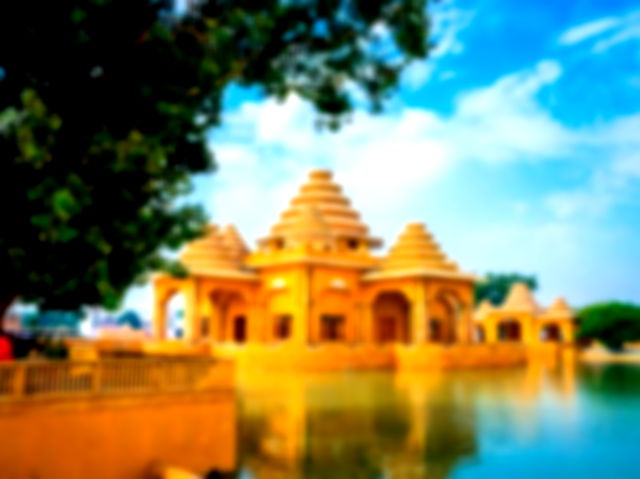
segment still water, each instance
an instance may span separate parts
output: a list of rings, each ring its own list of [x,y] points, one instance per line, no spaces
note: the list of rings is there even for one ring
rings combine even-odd
[[[508,477],[528,478],[607,477],[611,478],[640,477],[640,365],[578,366],[571,363],[553,366],[533,365],[525,369],[474,371],[395,375],[382,373],[349,373],[299,378],[265,378],[262,384],[248,384],[243,390],[240,403],[239,459],[241,478],[485,478]]]
[[[0,479],[139,479],[153,477],[153,471],[165,464],[201,473],[215,469],[226,472],[224,477],[246,479],[332,478],[366,479],[383,478],[495,478],[640,477],[640,365],[577,365],[571,363],[548,366],[534,364],[526,368],[413,374],[370,372],[297,375],[266,375],[246,379],[237,393],[205,396],[125,399],[80,403],[46,403],[15,407],[0,406]]]

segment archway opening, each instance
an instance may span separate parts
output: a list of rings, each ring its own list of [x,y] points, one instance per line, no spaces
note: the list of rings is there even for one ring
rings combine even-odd
[[[175,290],[168,294],[168,300],[166,301],[165,312],[166,316],[165,334],[167,339],[176,339],[184,337],[185,329],[185,308],[186,304],[185,297],[180,290]]]
[[[500,322],[498,326],[498,337],[499,341],[506,342],[516,342],[521,341],[522,337],[521,330],[521,325],[517,320],[513,319],[508,319]]]
[[[406,343],[410,341],[411,334],[409,313],[410,309],[409,302],[403,294],[399,292],[382,292],[375,300],[373,306],[373,323],[374,338],[375,342],[379,344],[395,343],[402,342]]]
[[[555,324],[549,324],[542,327],[541,332],[540,339],[545,342],[561,342],[561,332],[559,326]]]
[[[481,325],[476,325],[475,330],[474,328],[475,333],[474,338],[475,342],[480,343],[482,343],[486,341],[485,331],[483,326]]]
[[[247,323],[246,316],[242,315],[234,316],[233,323],[233,328],[232,335],[234,343],[242,343],[246,342],[247,338]]]
[[[457,330],[456,332],[457,322],[456,311],[453,302],[456,301],[448,296],[440,296],[429,304],[429,312],[430,316],[429,323],[429,341],[431,342],[448,344],[455,343],[457,338]]]

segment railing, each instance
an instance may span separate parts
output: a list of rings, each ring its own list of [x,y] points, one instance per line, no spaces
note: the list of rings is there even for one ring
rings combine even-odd
[[[0,401],[44,397],[71,397],[87,395],[120,395],[148,393],[191,392],[221,390],[233,388],[233,364],[229,361],[224,361],[205,358],[191,358],[187,359],[116,359],[93,361],[20,361],[0,363]]]

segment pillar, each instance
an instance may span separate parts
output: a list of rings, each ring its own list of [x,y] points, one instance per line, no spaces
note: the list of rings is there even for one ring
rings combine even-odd
[[[299,345],[307,345],[308,339],[308,330],[310,302],[310,267],[302,266],[298,274],[299,282],[298,280],[299,290],[297,296],[297,301],[295,301],[297,311],[295,313],[293,317],[294,323],[292,326],[292,342]]]
[[[428,334],[427,332],[428,320],[428,315],[426,305],[426,289],[424,284],[421,280],[416,286],[411,308],[411,344],[416,345],[426,343]]]
[[[498,321],[494,318],[486,319],[482,322],[485,328],[485,339],[486,343],[492,344],[498,342]]]
[[[196,283],[193,281],[187,281],[184,285],[182,289],[184,297],[185,305],[183,323],[183,339],[187,342],[194,343],[198,336],[198,315]]]
[[[154,293],[154,299],[152,323],[153,327],[152,335],[154,339],[166,339],[166,329],[167,325],[166,310],[166,304],[167,300],[166,293],[162,292],[163,294],[161,295],[156,285]]]
[[[361,308],[362,313],[361,316],[362,320],[361,325],[361,335],[362,343],[368,346],[372,345],[375,341],[374,332],[374,321],[373,302],[363,302]]]
[[[212,298],[209,298],[210,320],[210,325],[209,332],[211,341],[214,345],[220,343],[221,334],[222,320],[221,307],[219,303]]]
[[[559,323],[561,338],[562,342],[569,343],[573,343],[575,340],[575,329],[574,325],[572,321],[563,321],[560,325]]]

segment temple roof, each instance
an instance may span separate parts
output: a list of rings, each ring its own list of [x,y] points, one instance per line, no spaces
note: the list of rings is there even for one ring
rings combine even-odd
[[[476,321],[485,319],[484,318],[496,309],[489,300],[485,299],[477,306],[474,312],[474,318]]]
[[[240,271],[240,260],[235,257],[231,248],[226,244],[222,233],[216,225],[212,224],[207,226],[207,232],[203,237],[188,243],[180,255],[180,259],[183,265],[188,269],[190,274],[199,274],[204,275],[227,271]],[[229,232],[225,235],[229,238]]]
[[[222,239],[224,244],[234,260],[238,262],[242,261],[250,251],[244,240],[234,225],[230,224],[224,226],[220,233]]]
[[[418,268],[453,273],[458,273],[459,271],[457,264],[449,260],[441,250],[440,247],[431,234],[422,223],[410,223],[406,227],[395,243],[392,247],[387,257],[383,259],[381,266],[381,270],[388,271],[408,270]]]
[[[369,228],[361,221],[359,213],[352,208],[349,199],[344,195],[340,186],[333,181],[331,172],[327,170],[312,170],[307,182],[302,185],[297,195],[292,199],[288,208],[281,214],[279,222],[272,227],[270,237],[282,238],[298,234],[303,231],[312,231],[324,234],[330,233],[332,236],[366,240],[372,247],[380,244],[380,240],[373,238],[369,235]]]
[[[536,301],[531,291],[526,283],[518,282],[512,285],[506,299],[500,307],[499,310],[507,312],[526,312],[537,313],[540,311],[540,307]]]
[[[564,298],[558,297],[552,304],[550,307],[545,310],[543,316],[553,318],[564,318],[568,317],[570,318],[574,316],[574,313]]]

